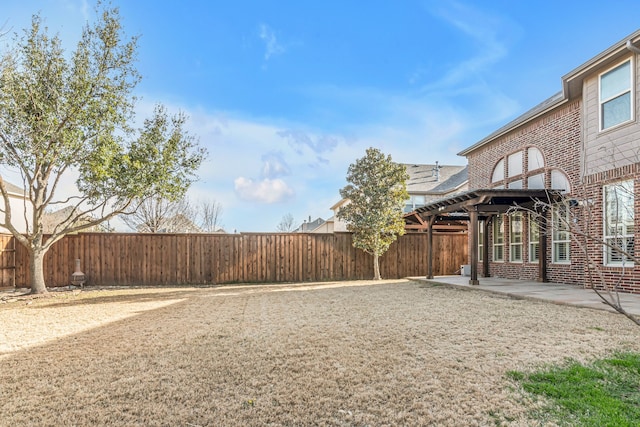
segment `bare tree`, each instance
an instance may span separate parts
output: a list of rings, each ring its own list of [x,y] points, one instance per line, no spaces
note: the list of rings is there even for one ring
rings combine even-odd
[[[566,196],[558,203],[551,204],[543,201],[537,201],[533,210],[525,209],[540,226],[540,233],[561,238],[565,235],[578,247],[585,260],[585,285],[593,290],[603,302],[639,326],[640,318],[628,312],[622,305],[619,293],[622,289],[623,282],[634,265],[640,265],[640,259],[634,250],[635,240],[632,233],[634,220],[633,193],[633,185],[627,185],[629,180],[606,186],[602,208],[604,212],[597,208],[587,189],[579,189],[570,196]],[[609,270],[605,273],[605,266],[614,261],[619,268],[616,273]],[[602,224],[597,218],[604,214],[604,235],[602,231]],[[601,251],[593,250],[602,247]],[[520,206],[516,210],[523,210]]]
[[[122,218],[125,223],[135,231],[147,233],[173,233],[200,232],[199,228],[195,224],[195,212],[187,198],[184,197],[176,201],[172,201],[165,198],[155,198],[139,201],[133,205]]]
[[[221,203],[213,199],[207,199],[199,201],[196,207],[197,212],[197,216],[199,219],[199,224],[202,231],[208,233],[216,232],[221,227],[220,220],[223,210]]]
[[[280,222],[277,227],[277,231],[282,232],[292,232],[296,228],[295,224],[295,220],[292,214],[290,213],[286,213],[282,218]]]

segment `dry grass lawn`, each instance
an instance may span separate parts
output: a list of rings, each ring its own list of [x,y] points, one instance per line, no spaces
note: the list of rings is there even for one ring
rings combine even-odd
[[[374,283],[359,282],[289,286],[245,286],[214,288],[140,289],[56,293],[53,298],[0,303],[0,425],[254,426],[477,425],[536,425],[524,416],[533,403],[516,392],[504,375],[507,370],[533,369],[543,363],[560,361],[569,356],[584,361],[619,349],[640,351],[639,328],[621,316],[607,312],[505,298],[471,290],[461,290],[406,281]]]

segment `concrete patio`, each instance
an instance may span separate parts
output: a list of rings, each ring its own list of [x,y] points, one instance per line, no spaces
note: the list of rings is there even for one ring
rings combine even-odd
[[[479,285],[470,285],[468,276],[457,275],[453,276],[438,276],[433,279],[427,279],[423,277],[412,277],[411,280],[422,281],[429,283],[437,283],[460,288],[477,290],[508,295],[515,298],[536,300],[552,302],[558,304],[569,305],[604,310],[615,311],[601,300],[599,296],[592,290],[573,285],[554,283],[544,283],[533,281],[521,281],[513,279],[495,278],[496,277],[485,278],[479,277]],[[620,293],[618,294],[622,307],[630,313],[640,317],[640,295],[636,294]]]

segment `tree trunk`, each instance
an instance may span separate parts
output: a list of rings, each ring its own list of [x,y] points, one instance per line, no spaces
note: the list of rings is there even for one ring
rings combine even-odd
[[[48,292],[45,284],[43,267],[44,259],[45,252],[38,250],[32,250],[30,254],[30,263],[31,285],[31,294],[45,294]]]
[[[374,271],[374,280],[381,280],[381,278],[379,266],[379,256],[376,254],[373,255]]]

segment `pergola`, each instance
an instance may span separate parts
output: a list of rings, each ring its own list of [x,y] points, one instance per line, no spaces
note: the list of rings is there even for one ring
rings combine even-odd
[[[489,277],[488,251],[489,245],[489,221],[493,216],[519,210],[532,211],[541,214],[535,216],[540,225],[541,230],[545,229],[543,223],[546,219],[543,211],[551,204],[562,200],[562,191],[546,189],[482,189],[469,191],[436,201],[416,209],[415,214],[428,225],[428,248],[427,279],[433,279],[433,258],[432,247],[434,229],[438,223],[463,220],[469,221],[468,229],[471,236],[469,248],[471,273],[470,285],[478,285],[478,224],[480,220],[484,220],[483,244],[486,253],[483,259],[483,277]],[[538,281],[547,282],[547,264],[546,260],[547,242],[546,232],[539,232],[539,247],[540,251],[538,267]]]

